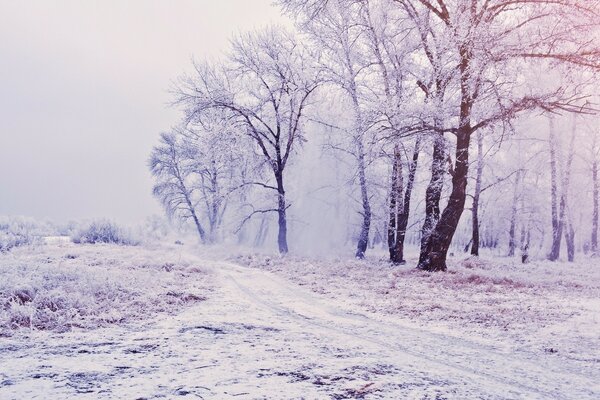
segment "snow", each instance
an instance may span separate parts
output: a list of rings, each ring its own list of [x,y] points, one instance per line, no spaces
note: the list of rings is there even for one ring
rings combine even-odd
[[[75,324],[67,331],[20,328],[0,340],[0,398],[199,398],[328,398],[453,399],[457,398],[594,399],[600,394],[598,363],[598,273],[585,262],[574,265],[535,263],[523,266],[502,260],[454,262],[448,274],[425,274],[406,266],[397,268],[376,259],[361,261],[340,258],[320,261],[290,256],[283,258],[237,252],[230,249],[163,246],[150,247],[82,246],[66,245],[25,248],[0,256],[2,276],[12,276],[8,266],[40,265],[41,261],[50,257],[52,268],[84,270],[87,275],[103,270],[111,273],[100,276],[120,290],[135,289],[148,294],[137,309],[125,320],[80,327]],[[205,294],[205,301],[156,306],[152,299],[167,291],[192,292]],[[110,301],[106,306],[124,312]],[[229,253],[230,262],[221,261]],[[72,253],[78,258],[63,258]]]
[[[57,245],[16,248],[0,257],[0,336],[11,335],[16,328],[30,328],[59,331],[64,331],[72,327],[92,328],[112,323],[123,322],[146,317],[156,313],[171,313],[181,308],[182,304],[188,305],[203,300],[207,295],[209,275],[202,268],[192,264],[185,258],[172,251],[168,256],[164,256],[164,249],[159,249],[104,245],[74,245],[61,240],[50,240]]]

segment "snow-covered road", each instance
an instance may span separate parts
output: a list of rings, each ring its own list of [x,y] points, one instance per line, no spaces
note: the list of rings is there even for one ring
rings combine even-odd
[[[20,334],[10,338],[0,338],[0,399],[41,398],[45,399],[88,398],[218,398],[317,399],[321,398],[458,399],[472,398],[501,399],[594,399],[600,397],[600,373],[598,368],[587,368],[551,353],[505,353],[500,349],[462,338],[417,329],[346,310],[341,302],[325,300],[268,272],[225,263],[202,262],[213,270],[217,288],[210,299],[172,318],[160,318],[149,323],[64,333],[33,332],[26,341]]]

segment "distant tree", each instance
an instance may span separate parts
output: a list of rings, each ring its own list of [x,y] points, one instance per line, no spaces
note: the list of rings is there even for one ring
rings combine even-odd
[[[156,181],[152,191],[162,204],[169,218],[178,218],[182,220],[192,219],[201,241],[206,243],[207,239],[206,232],[200,221],[196,207],[196,202],[193,197],[195,189],[192,181],[196,170],[196,160],[181,140],[181,136],[173,132],[161,134],[160,143],[153,148],[149,162],[150,169]]]
[[[569,194],[572,177],[572,166],[574,158],[576,131],[575,120],[573,124],[567,151],[566,160],[562,164],[558,143],[558,139],[555,130],[554,118],[550,118],[549,136],[550,158],[551,188],[552,228],[552,243],[548,259],[555,262],[560,257],[561,241],[564,233],[567,246],[568,260],[574,262],[574,230],[571,219],[570,210],[570,198]]]
[[[247,150],[247,144],[244,137],[231,125],[229,121],[217,112],[212,112],[205,115],[200,124],[188,124],[185,130],[180,131],[182,146],[186,158],[193,160],[193,179],[192,184],[195,191],[197,208],[205,218],[208,229],[207,235],[210,241],[216,241],[218,233],[223,223],[229,203],[235,191],[243,191],[245,179],[248,172],[248,158],[252,156]]]
[[[324,79],[332,84],[332,88],[340,89],[349,100],[352,117],[352,121],[347,131],[350,138],[348,145],[340,145],[333,147],[341,150],[355,158],[357,180],[360,191],[361,212],[362,219],[355,256],[363,259],[368,246],[372,215],[367,176],[368,151],[367,147],[367,133],[369,129],[368,111],[365,100],[366,82],[365,78],[370,62],[367,56],[364,42],[361,38],[365,31],[364,25],[356,24],[361,8],[359,3],[348,4],[342,0],[333,0],[326,5],[321,13],[313,18],[307,20],[303,19],[303,31],[307,33],[318,50],[319,57],[318,62],[324,72]]]
[[[304,140],[303,125],[309,100],[319,84],[319,77],[302,47],[291,32],[278,28],[271,28],[260,32],[238,36],[232,43],[232,49],[224,64],[197,63],[195,76],[183,78],[177,92],[177,102],[185,107],[188,120],[196,123],[201,122],[208,112],[218,111],[226,118],[256,146],[257,154],[272,172],[273,181],[257,182],[252,183],[275,193],[276,207],[253,210],[251,215],[276,212],[278,216],[278,245],[280,253],[288,253],[287,227],[288,223],[287,214],[288,204],[286,194],[284,173],[293,153],[297,151]]]

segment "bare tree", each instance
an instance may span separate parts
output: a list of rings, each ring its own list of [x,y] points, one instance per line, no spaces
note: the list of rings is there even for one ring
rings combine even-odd
[[[448,47],[444,51],[456,59],[456,99],[451,116],[456,122],[455,126],[447,130],[456,135],[456,143],[451,192],[448,203],[422,251],[419,267],[429,271],[445,270],[447,253],[464,208],[469,164],[469,148],[471,135],[479,129],[515,118],[520,113],[537,108],[577,111],[576,101],[580,94],[574,86],[568,87],[539,88],[539,92],[522,94],[522,84],[512,68],[525,65],[531,59],[567,63],[572,66],[599,68],[600,51],[592,44],[577,39],[588,33],[597,19],[596,8],[590,7],[590,1],[505,1],[439,0],[435,3],[425,0],[395,0],[406,9],[421,15],[426,13],[433,16],[436,21],[437,36],[449,39]],[[497,73],[500,69],[504,72],[500,77]]]
[[[509,231],[508,256],[512,258],[515,254],[515,250],[517,246],[516,229],[517,231],[517,216],[519,204],[519,199],[523,197],[520,195],[520,191],[522,184],[523,175],[523,171],[519,169],[515,177],[513,187],[513,196],[511,205],[510,224]],[[522,230],[521,232],[521,243],[525,242],[526,233]],[[522,229],[526,229],[525,228],[522,224]]]
[[[169,218],[177,217],[183,220],[192,219],[201,241],[206,242],[207,238],[196,209],[195,202],[192,197],[194,190],[191,178],[195,171],[196,161],[189,154],[175,133],[162,133],[160,139],[160,144],[154,147],[150,157],[149,164],[150,170],[157,181],[153,189],[153,193],[161,202]]]
[[[253,210],[250,216],[275,211],[278,216],[278,245],[280,253],[288,253],[287,228],[287,210],[289,206],[286,196],[284,173],[291,157],[303,141],[303,123],[309,99],[319,85],[319,79],[304,50],[291,33],[279,28],[271,28],[264,31],[240,36],[232,42],[233,47],[225,65],[196,64],[196,75],[184,79],[178,90],[178,102],[185,105],[189,121],[200,121],[207,111],[220,110],[256,147],[257,153],[271,170],[274,182],[252,182],[256,185],[275,193],[276,207]]]
[[[208,240],[213,242],[218,240],[218,232],[222,226],[229,203],[234,191],[244,190],[244,179],[248,172],[248,154],[240,140],[240,135],[232,129],[229,122],[216,113],[212,115],[207,115],[200,124],[195,126],[188,124],[187,128],[178,132],[181,137],[183,149],[187,158],[194,160],[194,175],[193,186],[196,190],[196,203],[198,209],[202,209],[208,223]]]
[[[569,194],[572,170],[572,165],[574,157],[574,149],[576,133],[575,120],[574,120],[566,158],[565,162],[561,163],[560,155],[558,149],[558,139],[556,135],[555,129],[554,119],[550,117],[550,132],[549,137],[550,155],[551,189],[552,229],[552,243],[548,258],[551,261],[556,261],[560,256],[561,244],[563,232],[567,243],[568,261],[574,261],[574,229],[571,222],[569,198]],[[562,173],[558,167],[562,164]]]
[[[484,159],[483,140],[484,138],[482,129],[477,132],[477,150],[476,177],[475,188],[473,197],[472,212],[472,236],[471,255],[479,256],[479,244],[480,246],[479,229],[480,225],[479,218],[479,208],[482,186],[481,188],[484,165]]]
[[[365,24],[357,24],[362,6],[359,2],[348,3],[344,0],[332,0],[325,5],[320,13],[313,18],[303,22],[302,27],[319,49],[319,63],[325,74],[324,79],[341,90],[350,101],[353,118],[351,126],[348,130],[350,146],[346,146],[342,149],[344,153],[349,154],[355,159],[357,179],[360,191],[361,215],[362,219],[355,257],[363,259],[368,246],[372,215],[367,177],[367,134],[369,127],[367,104],[365,104],[364,93],[367,85],[366,76],[370,65],[370,61],[367,56],[364,41],[360,38],[365,34]]]

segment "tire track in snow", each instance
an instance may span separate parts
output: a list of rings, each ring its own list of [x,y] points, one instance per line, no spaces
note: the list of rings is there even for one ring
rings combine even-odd
[[[560,359],[561,365],[554,364],[542,355],[534,360],[525,358],[520,354],[504,354],[491,347],[464,339],[374,320],[362,314],[351,314],[328,304],[315,296],[271,273],[228,263],[217,263],[215,270],[232,283],[235,289],[253,303],[271,311],[279,317],[292,318],[300,325],[314,328],[365,343],[370,343],[403,356],[401,361],[406,364],[408,359],[439,375],[465,382],[478,388],[483,380],[488,383],[485,388],[503,388],[497,394],[508,398],[520,397],[546,399],[595,398],[599,395],[597,379],[571,371]]]

